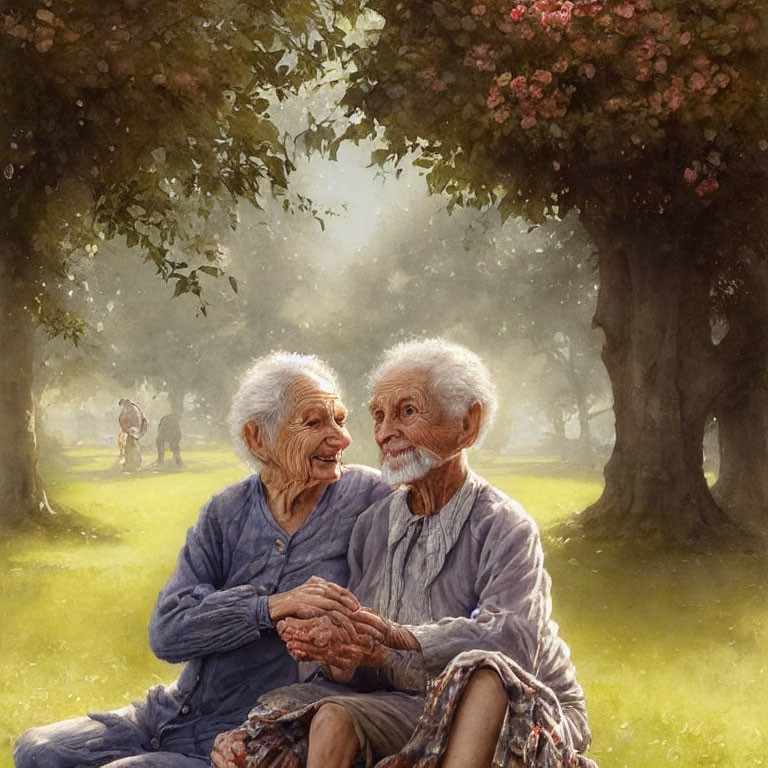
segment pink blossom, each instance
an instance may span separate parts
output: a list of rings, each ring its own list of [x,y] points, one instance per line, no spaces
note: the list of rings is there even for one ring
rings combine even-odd
[[[489,91],[489,94],[487,98],[486,103],[487,107],[492,110],[500,105],[505,102],[505,98],[498,92],[498,86],[492,86]]]
[[[679,40],[680,44],[684,46],[688,44],[691,40],[692,36],[690,31],[686,31],[680,35]]]
[[[674,112],[682,106],[683,100],[683,95],[680,90],[673,86],[671,86],[665,90],[663,94],[664,101],[666,102],[669,109]]]
[[[50,37],[45,39],[39,40],[35,43],[35,47],[38,52],[43,53],[47,52],[51,48],[53,44],[53,39]]]
[[[530,97],[534,100],[541,100],[543,97],[543,93],[542,88],[538,85],[534,84],[529,87],[529,93]]]
[[[707,56],[703,54],[699,54],[693,59],[692,63],[695,68],[703,72],[711,72],[713,68],[711,60]]]
[[[570,62],[568,57],[564,56],[557,60],[552,66],[552,71],[554,72],[561,73],[566,71],[568,67]]]
[[[418,73],[418,77],[427,81],[432,80],[437,77],[437,73],[435,67],[430,67],[423,70]]]
[[[663,74],[667,72],[668,66],[666,58],[661,57],[657,59],[654,63],[654,70],[658,73]]]
[[[618,112],[621,108],[621,101],[615,97],[607,100],[603,105],[603,110],[607,113],[612,114]]]
[[[635,76],[635,80],[639,82],[648,82],[651,78],[651,73],[652,71],[649,65],[645,64],[638,68]]]
[[[695,192],[700,198],[702,198],[712,193],[718,189],[719,185],[715,177],[711,175],[709,175],[696,187]]]
[[[686,183],[691,184],[695,182],[698,178],[698,174],[697,171],[691,168],[686,168],[683,175]]]
[[[580,69],[580,73],[585,77],[590,80],[594,77],[596,73],[596,69],[593,63],[588,62],[583,65]]]
[[[730,82],[730,77],[726,74],[721,72],[715,75],[713,79],[713,84],[722,89],[723,88],[727,87]]]
[[[520,21],[523,17],[525,13],[526,9],[524,5],[519,5],[512,9],[509,13],[509,17],[512,21],[516,22]]]
[[[510,114],[508,109],[504,108],[499,110],[494,113],[493,118],[497,124],[501,124],[505,122],[509,118]]]
[[[559,162],[555,160],[553,160],[552,163],[553,168],[556,172],[560,170],[561,166]]]
[[[482,17],[486,13],[487,7],[482,3],[478,3],[471,8],[471,12],[473,16]]]
[[[655,54],[656,48],[656,44],[653,38],[649,36],[646,36],[638,42],[633,51],[635,59],[641,61],[651,59]]]
[[[547,85],[551,83],[553,78],[551,72],[547,70],[539,69],[534,72],[532,76],[532,80],[536,81],[542,84]]]
[[[689,78],[688,85],[691,91],[699,91],[703,89],[706,84],[706,80],[702,74],[698,72],[696,72]]]
[[[521,95],[527,92],[527,79],[523,76],[519,76],[511,80],[509,84],[509,88],[514,94]]]
[[[532,128],[536,125],[537,121],[536,117],[530,115],[522,118],[520,125],[523,130],[528,130]]]
[[[626,4],[619,5],[614,8],[614,13],[619,16],[623,18],[628,19],[632,17],[635,12],[635,8],[629,3],[624,3]]]

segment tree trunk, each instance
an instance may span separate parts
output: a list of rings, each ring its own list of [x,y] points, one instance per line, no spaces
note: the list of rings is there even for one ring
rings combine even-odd
[[[21,287],[6,273],[0,273],[0,357],[2,364],[0,375],[0,416],[3,426],[3,438],[0,442],[0,527],[6,530],[46,518],[51,513],[38,471],[35,429],[35,409],[32,388],[34,345],[34,329],[32,319],[23,305]]]
[[[587,464],[592,462],[592,442],[589,421],[589,408],[586,393],[581,379],[572,359],[573,352],[571,350],[568,355],[558,352],[554,354],[555,361],[562,366],[563,371],[571,389],[576,407],[579,424],[579,435],[578,444],[579,460]]]
[[[718,401],[715,408],[718,430],[720,469],[717,481],[712,489],[714,497],[731,518],[746,530],[763,536],[768,514],[768,383],[765,371],[761,375],[750,379],[734,389],[728,390]]]
[[[703,472],[703,435],[707,417],[722,384],[715,364],[708,319],[709,279],[696,271],[693,260],[662,233],[654,241],[635,232],[621,239],[622,232],[604,233],[600,248],[600,294],[594,324],[605,331],[605,343],[602,356],[610,378],[614,397],[616,443],[604,471],[605,487],[602,496],[576,519],[581,530],[596,536],[658,539],[666,542],[721,538],[735,529],[711,496]]]

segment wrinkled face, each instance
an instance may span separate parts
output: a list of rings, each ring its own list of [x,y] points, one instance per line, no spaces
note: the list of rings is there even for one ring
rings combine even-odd
[[[438,398],[432,390],[429,375],[426,371],[412,368],[397,368],[378,381],[374,389],[369,409],[374,421],[374,437],[381,450],[382,473],[385,481],[393,485],[410,482],[426,475],[429,471],[460,450],[459,441],[462,425],[462,418],[450,418],[445,415]]]
[[[281,426],[269,451],[271,458],[291,480],[304,482],[308,484],[336,482],[340,478],[342,453],[352,442],[346,427],[347,411],[336,393],[330,390],[327,383],[308,377],[303,377],[295,380],[290,391],[290,402],[285,420]]]

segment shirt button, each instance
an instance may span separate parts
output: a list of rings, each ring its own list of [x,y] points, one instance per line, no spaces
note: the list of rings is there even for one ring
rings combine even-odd
[[[158,750],[160,746],[160,742],[158,738],[155,737],[151,739],[150,744],[153,749]]]
[[[185,704],[186,705],[183,705],[181,709],[181,713],[182,715],[186,715],[188,714],[190,710],[190,706]]]
[[[285,553],[286,549],[286,547],[285,542],[281,539],[276,539],[275,544],[277,551],[281,554]]]

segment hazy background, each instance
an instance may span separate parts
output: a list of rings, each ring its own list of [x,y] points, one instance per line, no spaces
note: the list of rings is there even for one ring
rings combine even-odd
[[[222,247],[226,272],[237,280],[237,294],[225,279],[208,279],[203,296],[208,305],[205,317],[190,294],[172,299],[172,287],[157,278],[152,264],[144,264],[120,242],[102,243],[95,257],[85,257],[66,275],[72,284],[69,306],[87,319],[87,332],[77,349],[62,339],[41,344],[36,383],[40,424],[40,453],[43,464],[55,455],[57,445],[115,444],[119,397],[128,397],[141,406],[151,425],[142,443],[150,452],[159,418],[170,410],[169,398],[184,398],[183,446],[190,447],[224,439],[224,418],[239,375],[252,359],[276,349],[316,353],[338,370],[349,409],[354,442],[346,460],[375,461],[366,410],[365,378],[381,350],[402,339],[436,335],[465,344],[481,354],[493,372],[502,402],[496,426],[483,447],[494,454],[544,453],[601,467],[613,441],[610,387],[599,357],[603,334],[590,328],[598,284],[593,250],[574,217],[535,228],[510,218],[503,227],[496,211],[456,210],[449,215],[441,198],[429,196],[418,169],[409,164],[398,170],[370,166],[371,143],[344,144],[336,162],[300,153],[303,109],[297,102],[284,106],[286,130],[299,137],[294,189],[311,198],[322,213],[324,228],[308,214],[288,210],[269,200],[262,211],[242,204],[238,230],[207,226]]]

